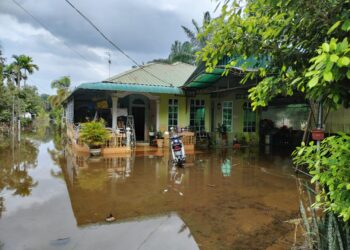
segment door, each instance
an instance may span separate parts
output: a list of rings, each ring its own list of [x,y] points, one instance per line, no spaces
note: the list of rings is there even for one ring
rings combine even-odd
[[[144,141],[145,127],[145,107],[132,107],[132,114],[134,118],[134,122],[136,138],[137,141]]]

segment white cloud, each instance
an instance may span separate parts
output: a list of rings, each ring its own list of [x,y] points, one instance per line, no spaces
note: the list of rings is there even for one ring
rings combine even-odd
[[[28,11],[48,27],[50,31],[42,27],[9,0],[0,0],[0,43],[4,54],[10,63],[12,54],[25,54],[31,56],[34,62],[41,67],[39,71],[30,76],[29,83],[34,83],[38,86],[39,92],[53,93],[49,86],[51,81],[65,75],[70,76],[74,85],[84,82],[99,81],[108,78],[108,65],[106,52],[110,51],[112,56],[111,75],[114,75],[131,67],[133,63],[114,49],[74,11],[62,0],[41,0],[31,1],[25,0],[19,1]],[[186,36],[182,30],[181,25],[192,27],[191,20],[192,18],[201,23],[205,11],[213,9],[216,3],[208,0],[163,0],[101,1],[97,2],[93,0],[79,1],[71,1],[88,16],[116,43],[138,62],[145,63],[156,58],[165,58],[169,54],[171,43],[176,40],[185,40]]]

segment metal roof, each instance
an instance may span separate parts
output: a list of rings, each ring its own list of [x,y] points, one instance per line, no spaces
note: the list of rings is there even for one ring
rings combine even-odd
[[[194,71],[196,67],[192,65],[180,62],[177,62],[173,64],[156,63],[152,63],[145,65],[140,68],[134,68],[117,75],[111,77],[105,80],[106,82],[110,82],[118,84],[138,84],[158,86],[170,86],[181,87],[186,81]]]
[[[224,75],[222,75],[225,70],[227,64],[234,60],[236,61],[236,66],[231,66],[230,69],[235,70],[243,74],[246,72],[256,71],[258,67],[265,66],[266,61],[260,60],[258,61],[256,58],[252,57],[245,59],[242,57],[225,57],[219,61],[215,69],[211,72],[207,72],[205,68],[206,68],[205,63],[202,61],[183,86],[183,87],[188,88],[200,88],[202,89],[208,87],[219,80]],[[245,68],[243,71],[243,64]]]
[[[181,89],[177,87],[165,86],[146,85],[140,84],[135,84],[121,83],[117,84],[108,82],[93,82],[91,83],[84,83],[79,85],[74,91],[74,92],[80,89],[89,90],[95,90],[116,91],[136,92],[151,93],[158,93],[183,95],[184,93]]]

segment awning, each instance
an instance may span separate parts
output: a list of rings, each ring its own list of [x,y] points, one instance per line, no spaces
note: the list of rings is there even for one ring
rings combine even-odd
[[[211,72],[207,72],[205,68],[205,62],[200,63],[196,70],[193,73],[186,82],[183,87],[186,88],[205,88],[217,82],[224,75],[222,75],[225,70],[226,65],[233,60],[237,61],[236,62],[235,66],[231,66],[230,69],[237,71],[242,73],[256,71],[258,67],[262,67],[266,66],[266,59],[262,58],[258,59],[252,57],[245,59],[242,57],[225,57],[219,61],[215,69]],[[245,69],[243,71],[243,64]]]
[[[94,82],[92,83],[84,83],[79,85],[74,92],[79,89],[92,90],[116,91],[131,92],[149,93],[168,94],[184,95],[184,94],[183,90],[177,87],[167,86],[148,85],[138,84],[115,83],[105,82]]]

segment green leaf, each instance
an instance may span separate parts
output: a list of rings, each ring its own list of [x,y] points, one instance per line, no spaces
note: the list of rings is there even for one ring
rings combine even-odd
[[[333,80],[333,75],[331,71],[328,71],[323,73],[323,77],[325,81],[329,82]]]
[[[348,70],[346,75],[349,80],[350,78],[350,70]]]
[[[331,51],[335,51],[337,47],[337,39],[333,38],[332,38],[330,42],[330,49]]]
[[[311,88],[315,87],[317,84],[319,80],[319,77],[317,76],[313,77],[308,83],[308,87]]]
[[[339,67],[341,67],[349,65],[350,61],[350,58],[346,56],[344,56],[340,58],[337,63]]]
[[[350,183],[346,185],[346,189],[349,190],[350,190]]]
[[[343,24],[341,28],[341,29],[345,31],[349,31],[350,29],[350,21],[348,20],[346,20]]]
[[[328,43],[323,43],[322,46],[322,50],[325,52],[329,52],[329,50],[330,48]]]
[[[340,25],[341,21],[337,21],[337,22],[333,24],[331,28],[328,30],[327,34],[329,35],[330,34]]]
[[[334,95],[333,98],[334,103],[338,103],[339,99],[339,96],[338,95]]]
[[[339,57],[338,55],[334,54],[333,53],[330,57],[330,60],[335,63],[336,62],[338,61]]]

